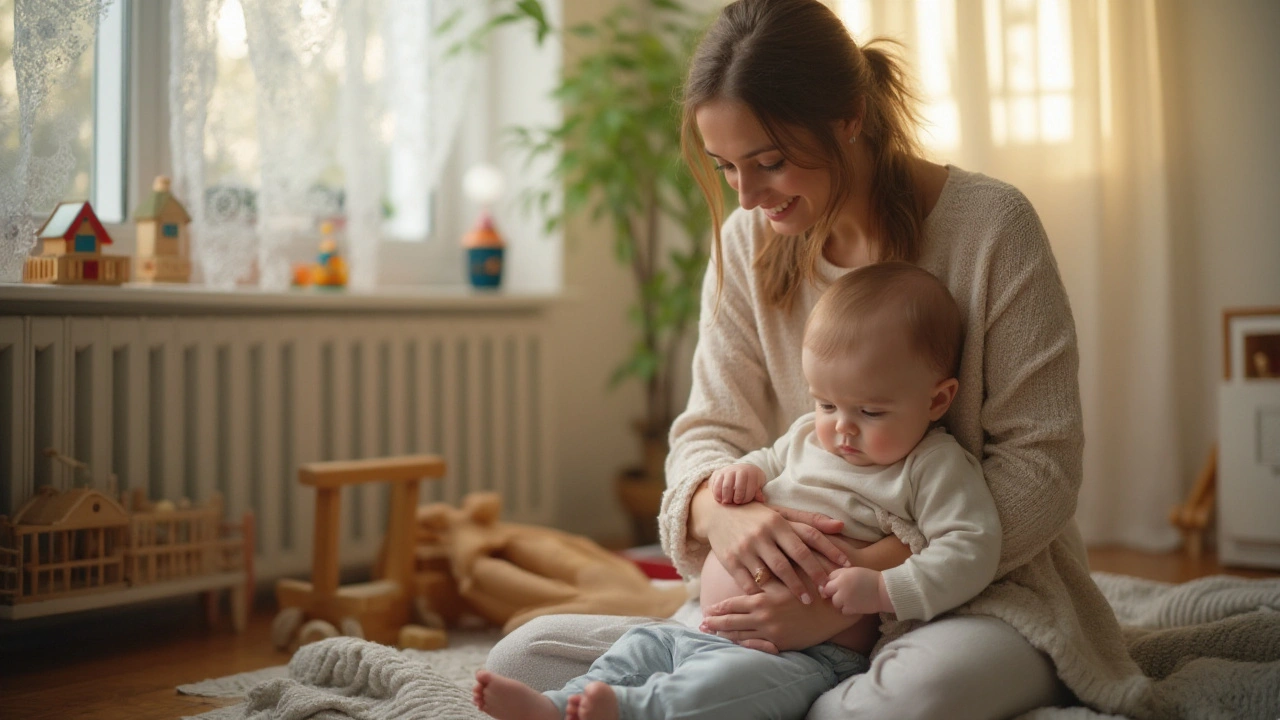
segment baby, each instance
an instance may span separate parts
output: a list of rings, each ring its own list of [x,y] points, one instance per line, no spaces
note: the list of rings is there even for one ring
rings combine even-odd
[[[655,718],[690,716],[717,718],[802,718],[817,697],[851,675],[866,671],[880,612],[895,613],[899,619],[931,619],[972,599],[993,580],[1000,550],[999,518],[977,461],[936,424],[956,395],[962,324],[958,308],[944,285],[929,273],[907,263],[876,263],[846,274],[825,291],[810,315],[804,334],[801,364],[815,402],[815,411],[803,416],[775,443],[711,474],[709,482],[717,502],[741,504],[764,499],[771,504],[821,512],[844,522],[843,536],[865,545],[894,534],[917,538],[920,551],[895,568],[828,567],[829,579],[818,592],[844,614],[867,616],[820,644],[799,651],[761,652],[673,623],[639,626],[628,631],[582,675],[558,691],[540,693],[518,682],[481,670],[472,696],[477,707],[500,720]],[[703,565],[701,602],[704,610],[742,592],[712,553]],[[766,568],[758,568],[754,577],[762,585],[772,582]]]

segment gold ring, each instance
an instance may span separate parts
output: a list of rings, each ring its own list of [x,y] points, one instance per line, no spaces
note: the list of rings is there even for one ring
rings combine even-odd
[[[752,577],[757,585],[762,585],[771,579],[771,573],[767,568],[762,566],[756,569]]]

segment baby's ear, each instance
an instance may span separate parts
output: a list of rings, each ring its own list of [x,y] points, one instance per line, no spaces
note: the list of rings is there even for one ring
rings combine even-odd
[[[953,377],[939,381],[932,390],[929,416],[931,421],[937,421],[946,413],[953,401],[958,391],[958,380]]]

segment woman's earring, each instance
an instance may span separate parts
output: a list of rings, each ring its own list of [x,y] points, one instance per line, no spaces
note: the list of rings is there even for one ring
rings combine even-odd
[[[856,135],[852,135],[849,140],[849,143],[852,144],[856,143],[857,137]]]

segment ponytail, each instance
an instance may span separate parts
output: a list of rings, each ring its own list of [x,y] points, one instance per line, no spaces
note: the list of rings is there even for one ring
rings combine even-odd
[[[871,78],[863,123],[864,133],[873,148],[873,174],[871,182],[871,205],[879,236],[876,260],[917,262],[920,250],[924,213],[911,173],[910,160],[922,154],[915,131],[919,126],[918,99],[911,86],[910,80],[900,59],[886,51],[885,46],[902,47],[896,40],[876,37],[860,48]]]

